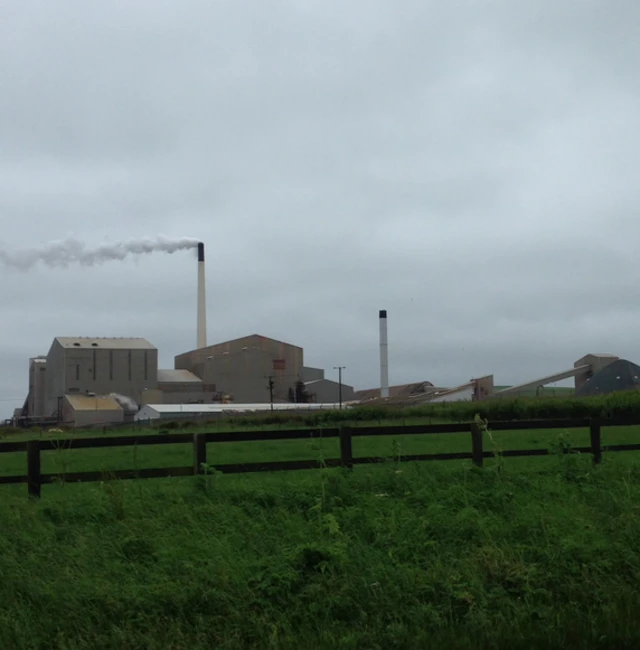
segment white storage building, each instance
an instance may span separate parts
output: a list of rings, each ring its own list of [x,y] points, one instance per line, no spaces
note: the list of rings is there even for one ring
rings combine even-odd
[[[235,413],[249,413],[270,411],[273,405],[273,411],[299,411],[334,410],[339,408],[339,404],[325,404],[311,403],[307,404],[287,403],[276,403],[272,405],[268,403],[245,404],[225,403],[214,403],[212,404],[148,404],[142,407],[134,417],[135,421],[151,421],[160,419],[173,420],[184,418],[192,419],[220,417]],[[344,404],[342,408],[348,408]]]

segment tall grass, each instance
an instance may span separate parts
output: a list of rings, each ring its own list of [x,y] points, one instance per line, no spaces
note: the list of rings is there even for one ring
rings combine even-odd
[[[0,505],[0,647],[15,649],[119,649],[178,650],[262,648],[375,649],[637,648],[640,638],[634,615],[640,605],[640,517],[640,467],[622,454],[593,469],[588,457],[558,454],[543,472],[522,463],[503,461],[486,470],[472,469],[468,463],[406,464],[394,462],[349,473],[338,470],[252,477],[212,475],[189,479],[51,487],[42,503],[28,502],[20,490],[7,487]]]

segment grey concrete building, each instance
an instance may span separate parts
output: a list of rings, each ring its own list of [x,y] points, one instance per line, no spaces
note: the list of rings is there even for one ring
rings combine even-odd
[[[120,394],[139,402],[144,391],[157,389],[158,354],[157,349],[144,338],[99,338],[77,337],[57,337],[53,342],[47,356],[46,385],[46,406],[47,416],[58,410],[60,400],[66,395],[91,393],[97,395]]]
[[[184,353],[175,357],[175,368],[188,370],[202,379],[206,385],[215,385],[217,391],[230,395],[236,403],[266,403],[270,402],[269,377],[273,383],[273,402],[289,402],[289,389],[302,379],[303,361],[303,348],[256,334],[244,337]]]

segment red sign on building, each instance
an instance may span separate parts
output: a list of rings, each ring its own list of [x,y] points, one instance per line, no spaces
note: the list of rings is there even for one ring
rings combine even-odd
[[[285,370],[286,368],[286,360],[284,359],[274,359],[273,362],[273,369],[276,370]]]

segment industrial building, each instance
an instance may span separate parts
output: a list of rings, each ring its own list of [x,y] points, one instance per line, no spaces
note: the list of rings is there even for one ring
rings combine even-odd
[[[202,408],[207,404],[232,402],[238,409],[240,404],[297,405],[310,402],[346,402],[353,398],[353,387],[325,379],[323,370],[304,367],[302,347],[256,334],[207,346],[204,243],[198,243],[196,349],[176,356],[173,369],[158,369],[158,349],[144,338],[55,337],[46,356],[31,357],[29,364],[29,389],[24,405],[16,414],[16,420],[25,426],[53,421],[82,426],[130,421],[146,405],[162,405],[164,413]],[[180,408],[163,408],[173,404]]]
[[[322,403],[342,403],[355,401],[355,391],[353,386],[325,378],[325,370],[311,367],[303,367],[302,374],[302,382],[311,402]]]
[[[207,385],[198,377],[187,371],[179,370],[158,370],[158,350],[144,338],[55,337],[47,355],[30,358],[29,367],[29,392],[19,416],[32,424],[50,420],[72,422],[78,427],[90,424],[119,422],[132,417],[140,404],[149,403],[212,402],[215,397],[215,388]],[[93,411],[90,417],[86,414],[87,410]]]
[[[345,403],[353,399],[353,387],[326,379],[322,369],[303,367],[303,348],[256,334],[190,351],[175,357],[175,369],[158,369],[158,349],[143,338],[55,337],[47,355],[30,358],[28,396],[18,416],[26,425],[53,421],[82,426],[130,421],[142,406],[149,405],[202,405],[232,402],[237,405],[306,403],[311,402],[324,404]],[[299,385],[304,385],[304,398],[300,398]]]
[[[250,413],[292,411],[301,413],[312,411],[338,409],[340,405],[331,403],[323,404],[312,403],[304,404],[294,404],[290,403],[270,404],[261,403],[257,404],[217,404],[182,404],[178,405],[160,404],[150,404],[142,406],[134,418],[136,422],[153,422],[159,420],[166,420],[173,421],[181,419],[204,419],[208,420],[235,414],[252,414]]]
[[[125,422],[125,408],[115,398],[106,396],[66,395],[62,402],[62,422],[73,422],[75,427],[87,427],[105,424],[119,424]]]
[[[187,370],[211,384],[215,385],[235,402],[242,403],[268,403],[289,402],[289,388],[302,378],[303,364],[303,348],[259,335],[254,334],[248,336],[189,351],[175,357],[175,368]]]
[[[636,390],[640,389],[640,366],[627,360],[622,359],[618,359],[602,368],[592,376],[586,379],[576,391],[576,396],[581,397],[587,397],[601,395],[619,391]]]
[[[157,349],[143,338],[104,338],[58,337],[54,339],[48,354],[45,374],[46,398],[46,414],[54,413],[59,407],[59,400],[67,394],[80,394],[107,395],[117,393],[139,402],[143,391],[157,388],[158,354]]]

